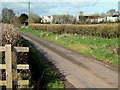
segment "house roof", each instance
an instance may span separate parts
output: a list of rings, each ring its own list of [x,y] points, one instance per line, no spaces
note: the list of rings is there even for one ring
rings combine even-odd
[[[119,17],[120,15],[111,15],[114,17]]]
[[[83,16],[101,16],[98,14],[81,14]],[[80,14],[78,15],[80,16]]]
[[[62,14],[64,15],[51,15],[54,16],[66,16],[70,14]],[[70,15],[70,16],[71,16],[72,15]]]

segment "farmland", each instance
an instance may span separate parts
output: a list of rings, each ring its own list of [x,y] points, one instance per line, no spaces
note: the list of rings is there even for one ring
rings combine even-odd
[[[62,34],[57,34],[53,32],[48,32],[44,30],[38,30],[40,29],[35,30],[36,28],[35,29],[21,28],[20,30],[34,35],[38,37],[49,41],[62,46],[69,49],[79,53],[81,53],[88,56],[96,59],[103,62],[114,66],[118,66],[118,38],[113,38],[107,39],[109,38],[95,37],[87,35],[80,35],[68,33],[69,34],[65,33],[67,34],[61,33]],[[116,30],[117,32],[117,27]],[[50,27],[52,27],[51,25]],[[40,28],[42,28],[41,26]]]
[[[100,2],[94,1],[90,3],[86,2],[77,2],[70,0],[66,2],[56,2],[52,1],[34,2],[31,0],[23,2],[16,1],[14,2],[6,2],[6,0],[1,1],[0,24],[0,74],[1,72],[0,79],[0,85],[1,89],[11,89],[15,90],[19,89],[47,90],[56,90],[77,89],[87,88],[85,89],[93,88],[97,89],[98,88],[115,89],[119,88],[119,74],[120,62],[119,58],[120,50],[119,42],[120,36],[119,26],[120,18],[120,11],[118,10],[120,5],[120,1],[110,2]]]
[[[119,55],[118,46],[118,38],[119,36],[117,35],[118,33],[115,34],[115,38],[113,33],[111,33],[111,36],[113,37],[107,38],[109,37],[95,36],[91,36],[90,34],[86,35],[86,33],[81,34],[73,33],[68,33],[62,32],[60,31],[59,33],[50,31],[49,32],[44,30],[37,29],[30,29],[30,25],[29,28],[20,28],[21,31],[26,32],[35,36],[49,41],[50,42],[57,44],[61,46],[69,49],[82,55],[82,54],[86,56],[90,57],[110,65],[114,66],[118,66],[119,62],[118,61],[118,53]],[[21,36],[19,33],[17,28],[12,25],[4,24],[2,28],[2,39],[3,37],[2,45],[8,44],[8,43],[13,45],[14,46],[21,46],[30,47],[30,51],[27,55],[27,53],[18,53],[12,52],[13,58],[14,56],[13,61],[17,59],[17,63],[21,63],[26,64],[27,62],[30,66],[30,70],[26,71],[21,71],[19,70],[18,74],[19,80],[24,79],[22,78],[26,79],[29,78],[30,83],[30,87],[33,88],[37,89],[38,87],[39,89],[46,88],[64,88],[65,86],[63,81],[59,79],[59,75],[58,77],[55,72],[52,71],[50,66],[46,64],[45,59],[46,58],[43,58],[42,54],[38,55],[38,53],[37,49],[22,37]],[[115,28],[117,27],[115,25],[114,28],[111,28],[117,31]],[[4,62],[4,52],[3,54],[3,64]],[[5,75],[3,75],[3,79],[5,79]],[[53,27],[49,25],[51,28]],[[88,27],[91,29],[93,28]],[[59,29],[61,29],[60,26]]]

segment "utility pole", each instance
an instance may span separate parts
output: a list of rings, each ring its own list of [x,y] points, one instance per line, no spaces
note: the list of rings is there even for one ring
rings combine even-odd
[[[28,3],[28,25],[30,22],[29,23],[30,14],[30,0]]]
[[[19,16],[19,11],[18,13],[18,18]]]
[[[118,15],[120,15],[120,0],[118,3]]]

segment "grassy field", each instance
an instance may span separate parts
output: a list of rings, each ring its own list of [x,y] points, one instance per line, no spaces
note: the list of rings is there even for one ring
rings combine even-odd
[[[25,28],[21,28],[20,30],[36,36],[43,39],[47,40],[53,43],[57,44],[74,51],[79,53],[83,53],[83,54],[91,57],[101,61],[107,63],[111,65],[118,66],[118,38],[105,39],[100,37],[84,36],[77,35],[67,34],[61,34],[61,35],[50,33],[52,32],[48,32],[37,30]]]

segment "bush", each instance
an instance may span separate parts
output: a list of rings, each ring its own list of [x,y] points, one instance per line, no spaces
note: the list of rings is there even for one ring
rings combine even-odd
[[[20,22],[19,17],[15,17],[10,20],[10,24],[12,24],[19,27],[21,25]]]
[[[19,32],[18,32],[16,27],[14,25],[6,24],[1,24],[2,28],[3,29],[0,29],[2,36],[2,45],[4,46],[6,44],[11,44],[13,46],[19,46],[24,45],[22,43],[23,39],[22,38],[19,34]]]
[[[85,36],[94,36],[106,38],[116,38],[120,37],[120,32],[118,32],[118,24],[104,24],[88,25],[82,25],[66,24],[56,24],[58,25],[54,24],[50,25],[44,24],[32,24],[28,26],[28,28],[33,29],[45,31],[52,32],[58,34],[68,33],[73,34],[77,34]]]

